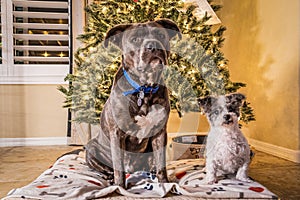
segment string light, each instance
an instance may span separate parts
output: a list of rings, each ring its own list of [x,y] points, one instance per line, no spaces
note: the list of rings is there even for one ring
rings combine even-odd
[[[173,91],[170,93],[174,96],[179,96],[177,95],[179,94],[174,91]]]
[[[115,64],[112,64],[111,67],[113,69],[117,69],[119,67]]]
[[[189,75],[194,74],[197,72],[193,69],[188,72]]]
[[[85,100],[89,100],[89,95],[84,95],[83,99]]]
[[[82,85],[82,90],[87,90],[88,86],[87,88],[87,85]]]
[[[104,13],[107,13],[107,9],[108,11],[107,7],[103,7],[102,12],[102,13],[106,14]]]
[[[46,50],[45,53],[43,55],[44,57],[48,57],[49,55]]]
[[[89,47],[88,49],[90,53],[94,53],[96,50],[96,48],[94,47]]]

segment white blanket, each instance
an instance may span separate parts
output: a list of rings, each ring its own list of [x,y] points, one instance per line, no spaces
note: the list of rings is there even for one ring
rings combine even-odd
[[[234,178],[224,177],[215,184],[211,185],[202,184],[201,180],[204,176],[203,169],[203,160],[197,159],[174,161],[168,163],[167,167],[170,183],[158,183],[157,179],[154,174],[147,172],[137,172],[133,174],[127,174],[126,185],[131,186],[129,190],[118,186],[114,186],[103,178],[101,174],[88,168],[83,157],[75,154],[71,154],[59,158],[52,167],[48,169],[43,173],[33,182],[21,188],[11,190],[5,199],[14,199],[18,198],[27,199],[93,199],[100,198],[115,192],[128,197],[140,197],[144,198],[151,197],[163,197],[170,193],[174,196],[179,195],[191,196],[205,198],[229,198],[233,199],[240,198],[250,199],[254,198],[277,199],[277,197],[263,186],[257,182],[247,183],[235,180]],[[189,174],[198,170],[197,176],[189,176]]]

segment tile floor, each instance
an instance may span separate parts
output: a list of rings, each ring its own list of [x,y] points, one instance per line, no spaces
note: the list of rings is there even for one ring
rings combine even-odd
[[[63,146],[42,146],[40,147],[4,147],[0,148],[0,198],[4,197],[12,188],[21,187],[33,181],[36,177],[53,164],[60,155],[69,151],[80,148],[81,147]],[[283,200],[300,200],[300,164],[298,164],[263,153],[256,151],[256,154],[250,166],[249,174],[251,177],[265,186],[271,191],[279,196]]]

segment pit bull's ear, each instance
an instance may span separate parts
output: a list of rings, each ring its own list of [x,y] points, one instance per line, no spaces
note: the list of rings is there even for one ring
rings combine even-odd
[[[226,95],[226,97],[227,101],[235,104],[240,107],[242,104],[242,103],[246,98],[246,96],[240,93],[231,93],[233,94]]]
[[[172,38],[177,35],[178,35],[180,40],[182,37],[179,27],[171,20],[167,19],[162,19],[154,21],[159,24],[165,28],[168,29],[168,33],[170,38]]]
[[[199,98],[198,100],[198,103],[200,107],[204,110],[205,113],[210,113],[212,105],[217,101],[217,98],[209,96],[203,98]]]
[[[104,47],[108,48],[108,43],[111,42],[116,45],[121,49],[122,49],[122,42],[123,32],[131,26],[132,25],[126,24],[120,24],[122,25],[118,25],[110,29],[106,34],[106,36],[104,42]]]

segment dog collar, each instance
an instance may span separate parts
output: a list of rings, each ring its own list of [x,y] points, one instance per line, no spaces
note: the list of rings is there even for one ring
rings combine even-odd
[[[152,94],[157,92],[159,88],[159,86],[154,87],[150,86],[141,86],[132,79],[131,78],[123,66],[123,73],[125,77],[128,82],[134,89],[132,90],[123,92],[123,95],[126,96],[132,94],[138,94],[138,99],[137,103],[139,107],[140,106],[142,105],[142,100],[144,99],[144,95],[153,93]]]

